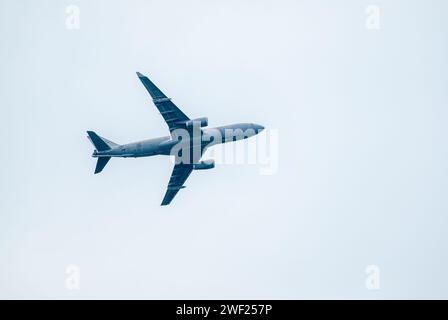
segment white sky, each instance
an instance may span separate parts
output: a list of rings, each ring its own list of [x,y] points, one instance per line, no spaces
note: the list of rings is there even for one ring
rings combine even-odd
[[[372,1],[347,0],[343,1],[109,1],[0,0],[0,137],[2,141],[0,175],[0,298],[441,298],[448,298],[447,197],[447,37],[447,1],[375,1],[381,11],[381,30],[366,30],[366,8]],[[146,73],[190,117],[208,116],[211,126],[251,121],[279,131],[278,173],[261,176],[256,165],[223,165],[209,171],[194,172],[170,207],[159,207],[173,166],[168,158],[112,159],[101,175],[93,175],[95,163],[85,130],[94,130],[117,144],[168,134],[166,127],[134,72]],[[81,268],[80,290],[67,290],[65,270],[71,263]],[[72,3],[80,8],[80,30],[66,30],[66,7]],[[365,269],[369,264],[380,267],[380,290],[367,290]]]

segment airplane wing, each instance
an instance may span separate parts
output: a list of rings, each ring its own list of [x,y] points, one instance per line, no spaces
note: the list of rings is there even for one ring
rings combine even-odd
[[[180,189],[184,188],[183,185],[191,173],[193,169],[193,164],[184,164],[180,163],[175,165],[173,169],[171,177],[168,184],[167,190],[165,194],[164,198],[161,204],[163,206],[168,205],[176,195]]]
[[[153,83],[145,76],[138,72],[137,73],[139,78],[151,96],[154,103],[163,117],[169,128],[170,132],[178,128],[183,128],[182,122],[190,120],[162,91]]]
[[[137,73],[139,78],[151,96],[154,103],[167,124],[171,133],[176,129],[181,128],[185,128],[184,122],[185,122],[191,119],[185,115],[154,83],[149,80],[149,78],[138,72]],[[174,197],[175,197],[179,190],[185,187],[183,185],[193,170],[193,164],[196,163],[200,160],[201,155],[199,155],[199,159],[192,159],[192,163],[184,163],[177,161],[173,169],[164,198],[161,204],[163,206],[170,204]]]
[[[193,154],[191,159],[191,163],[186,163],[184,162],[176,156],[176,163],[173,169],[167,188],[164,198],[161,204],[162,206],[170,204],[170,203],[176,195],[180,189],[185,188],[184,184],[193,170],[193,166],[201,160],[202,154]]]

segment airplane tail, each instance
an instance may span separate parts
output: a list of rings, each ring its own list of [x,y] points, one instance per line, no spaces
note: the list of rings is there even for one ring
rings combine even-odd
[[[118,145],[108,140],[97,135],[95,132],[91,131],[87,131],[88,137],[91,142],[94,146],[96,150],[100,152],[103,151],[109,150]],[[100,173],[104,168],[110,159],[112,157],[98,157],[97,163],[94,174]]]
[[[97,163],[94,174],[100,173],[104,168],[108,162],[111,158],[112,157],[98,157]]]
[[[95,132],[91,131],[87,131],[88,137],[91,142],[94,146],[97,151],[104,151],[109,150],[114,147],[118,145],[108,140],[97,135]]]

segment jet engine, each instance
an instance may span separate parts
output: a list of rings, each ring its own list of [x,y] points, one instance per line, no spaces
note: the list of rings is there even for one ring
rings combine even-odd
[[[215,167],[215,163],[214,160],[206,160],[195,164],[193,164],[193,169],[196,170],[204,170],[211,169]]]
[[[185,124],[187,128],[188,129],[192,128],[194,125],[198,125],[201,127],[206,127],[208,124],[208,118],[206,117],[201,117],[203,118],[199,118],[186,121]]]

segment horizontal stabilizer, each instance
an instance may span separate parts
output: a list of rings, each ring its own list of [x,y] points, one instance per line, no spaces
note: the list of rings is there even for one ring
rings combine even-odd
[[[96,168],[94,173],[96,174],[101,172],[104,168],[108,162],[111,158],[112,157],[99,157],[97,163]]]
[[[95,147],[97,151],[105,151],[111,149],[111,148],[106,142],[103,138],[99,137],[95,132],[91,131],[87,131],[87,135],[88,134],[90,140]]]

